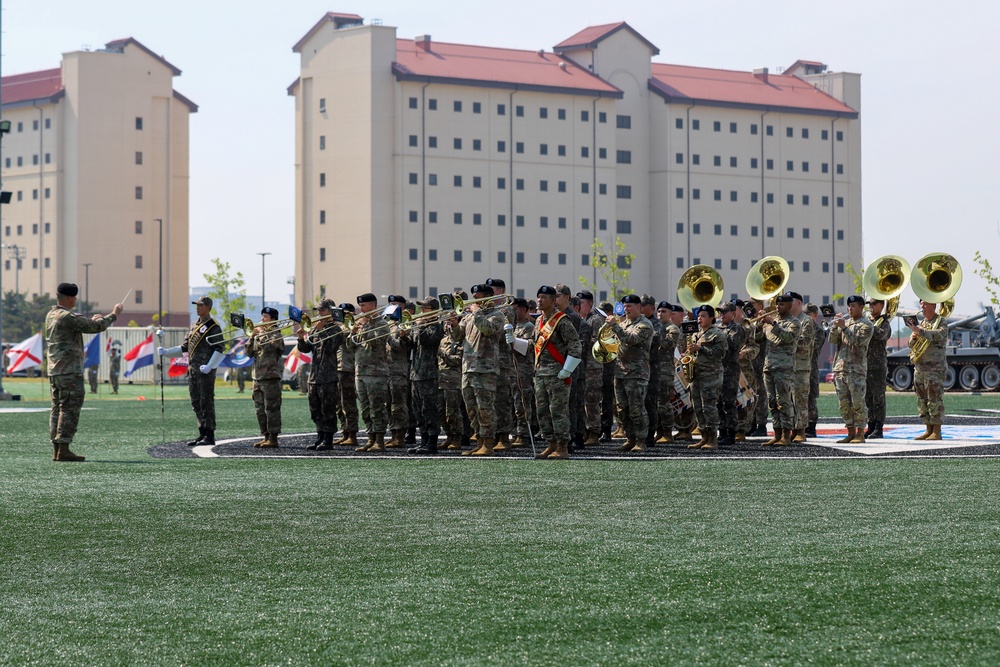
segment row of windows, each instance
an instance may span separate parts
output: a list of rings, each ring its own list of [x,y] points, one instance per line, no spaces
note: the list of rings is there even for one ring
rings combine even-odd
[[[6,225],[4,229],[4,233],[6,237],[10,237],[12,234],[12,225]],[[23,236],[23,226],[19,224],[14,227],[17,236]],[[51,234],[51,223],[46,222],[44,225],[44,234]],[[37,222],[32,225],[32,235],[37,235],[39,227]]]
[[[452,105],[453,112],[462,113],[465,107],[463,100],[453,100]],[[427,101],[427,110],[436,112],[439,108],[438,100],[430,97]],[[548,119],[550,116],[548,107],[538,107],[538,119]],[[566,108],[557,108],[555,117],[559,120],[567,120],[568,114]],[[409,97],[408,102],[409,109],[419,109],[420,105],[418,97]],[[473,114],[482,114],[482,102],[471,102],[471,109]],[[505,116],[507,112],[507,106],[503,102],[496,105],[496,115]],[[580,122],[590,122],[590,110],[580,110]],[[521,105],[515,105],[514,112],[516,117],[525,117],[525,107]],[[607,123],[607,112],[598,112],[598,123]],[[325,112],[325,99],[320,99],[320,111]]]
[[[619,185],[616,189],[616,197],[620,199],[631,199],[631,186]],[[427,182],[428,186],[439,186],[439,179],[437,174],[427,174]],[[563,193],[568,192],[568,185],[566,181],[556,181],[556,192]],[[411,171],[408,176],[408,184],[413,185],[419,185],[419,174]],[[465,180],[462,175],[454,175],[452,182],[453,187],[463,187]],[[539,192],[550,192],[550,182],[544,179],[539,181]],[[525,179],[519,178],[515,180],[515,189],[523,192],[526,188]],[[497,189],[503,190],[507,188],[507,177],[497,177]],[[580,182],[580,194],[590,194],[590,184],[587,182]],[[472,188],[482,188],[482,178],[475,175],[472,179]],[[598,184],[598,195],[607,195],[607,184]],[[325,174],[320,173],[320,187],[325,187],[326,183]]]
[[[4,161],[4,166],[9,169],[13,166],[12,157],[6,157]],[[20,167],[24,166],[24,156],[16,156],[16,166]],[[32,154],[32,165],[37,166],[39,163],[39,154]],[[51,164],[51,153],[44,153],[44,164]]]
[[[732,190],[728,192],[728,201],[733,202],[739,202],[739,195],[738,191]],[[812,200],[810,195],[800,195],[799,201],[802,206],[809,206]],[[691,190],[691,196],[692,200],[701,200],[701,191],[698,187]],[[719,190],[713,190],[712,195],[714,201],[723,201],[723,191]],[[826,195],[820,196],[820,203],[822,207],[828,207],[830,203],[830,197]],[[674,196],[678,199],[684,199],[685,193],[684,188],[676,188]],[[795,205],[796,197],[794,194],[786,194],[786,204],[791,205]],[[759,203],[759,192],[750,192],[750,203]],[[774,193],[766,193],[765,200],[766,204],[773,204],[775,200]],[[844,197],[836,196],[836,206],[841,209],[844,205]]]
[[[701,223],[690,223],[691,233],[695,235],[700,235],[702,231],[702,227]],[[714,236],[720,236],[723,234],[723,224],[712,224]],[[801,229],[800,237],[803,239],[811,239],[811,233],[810,228],[806,227]],[[729,225],[729,232],[730,236],[739,236],[739,225]],[[786,238],[792,239],[795,238],[795,227],[786,227]],[[685,223],[679,221],[676,225],[676,233],[681,234],[685,234]],[[751,237],[757,237],[759,232],[758,226],[754,225],[749,227]],[[830,229],[821,229],[822,240],[829,240],[830,236]],[[774,237],[775,233],[775,228],[770,226],[766,228],[766,236],[770,238]],[[837,230],[836,237],[838,241],[844,240],[844,230]]]
[[[738,134],[738,122],[728,122],[728,130],[730,134]],[[698,132],[701,128],[701,123],[700,119],[691,119],[691,129]],[[722,121],[713,121],[712,126],[713,132],[722,132],[723,126]],[[788,138],[794,138],[795,134],[795,128],[791,126],[785,127],[785,136]],[[810,139],[810,129],[804,127],[800,129],[800,137],[803,139]],[[752,135],[757,135],[759,131],[759,125],[752,122],[749,126],[749,133]],[[675,118],[675,129],[684,129],[684,118]],[[820,131],[820,139],[824,141],[829,141],[829,130],[824,129]],[[774,136],[774,125],[765,125],[765,132],[766,136]],[[842,142],[844,137],[843,131],[837,130],[835,134],[836,141]]]
[[[631,151],[623,150],[618,150],[616,154],[616,162],[620,164],[631,164]],[[434,149],[439,147],[438,137],[430,135],[427,139],[427,148]],[[408,143],[409,147],[419,147],[419,135],[408,135]],[[507,141],[498,139],[496,147],[497,153],[505,153],[507,149]],[[567,157],[567,146],[561,144],[556,146],[556,155],[560,157]],[[538,152],[539,156],[546,156],[550,155],[548,143],[541,143]],[[453,150],[462,150],[464,144],[463,139],[455,137],[452,142]],[[515,143],[515,154],[525,154],[525,143],[520,141]],[[482,151],[482,141],[479,139],[472,139],[472,151]],[[580,158],[590,158],[589,146],[580,146]],[[607,148],[598,148],[598,159],[607,159]],[[320,136],[321,150],[325,148],[325,138]]]
[[[737,156],[729,156],[728,163],[730,168],[738,168],[740,163]],[[749,158],[749,165],[751,169],[759,169],[759,160],[755,157]],[[685,153],[675,153],[675,164],[684,164]],[[795,172],[795,162],[791,160],[786,160],[786,172]],[[804,173],[810,172],[810,163],[807,161],[801,161],[800,170]],[[691,154],[691,161],[692,165],[701,165],[700,154]],[[765,170],[774,170],[775,161],[769,158],[765,160]],[[713,167],[722,167],[722,156],[717,155],[713,157]],[[830,164],[825,162],[821,164],[821,173],[825,174],[829,173]],[[838,175],[844,174],[844,164],[838,163],[835,170]]]
[[[23,200],[24,191],[18,190],[13,195],[14,199],[19,202]],[[47,187],[43,191],[43,195],[45,199],[51,199],[51,189]],[[39,191],[37,188],[32,190],[32,200],[38,200],[39,196]]]
[[[5,262],[5,270],[10,271],[12,267],[12,260],[8,259]],[[16,262],[16,269],[19,270],[24,268],[23,264],[23,260],[19,259]],[[38,269],[38,258],[32,258],[32,269]],[[50,258],[44,258],[44,268],[50,268]]]
[[[681,269],[686,269],[688,264],[684,257],[676,257],[676,268]],[[799,269],[803,272],[811,272],[811,261],[802,261]],[[831,262],[821,262],[821,269],[823,273],[830,273]],[[716,258],[713,262],[713,267],[718,270],[722,270],[723,266],[723,260]],[[730,259],[730,270],[739,270],[739,260]],[[845,263],[837,263],[837,273],[842,275],[845,271]],[[691,264],[701,264],[703,260],[699,257],[694,257]],[[790,271],[795,271],[795,260],[788,261]],[[752,267],[758,260],[751,260],[747,263],[747,267]],[[829,301],[824,296],[824,302]],[[810,300],[806,296],[805,301]],[[737,298],[735,294],[733,298]]]
[[[25,126],[23,121],[18,121],[15,125],[17,134],[24,131]],[[39,131],[39,120],[35,118],[32,122],[32,131]],[[51,118],[44,118],[44,129],[51,129]]]

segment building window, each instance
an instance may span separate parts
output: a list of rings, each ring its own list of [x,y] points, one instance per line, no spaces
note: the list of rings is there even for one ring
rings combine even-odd
[[[589,122],[589,111],[585,110],[581,110],[581,112],[580,116],[581,122]]]
[[[412,147],[417,147],[418,145],[418,139],[417,135],[409,135],[409,146]]]
[[[51,119],[47,118],[46,117],[44,124],[44,125],[46,129],[50,129],[51,127]]]
[[[837,240],[840,241],[844,240],[844,231],[842,230],[837,230]]]
[[[432,136],[428,137],[427,142],[429,148],[437,148],[437,137],[435,136]]]
[[[623,185],[617,185],[616,188],[616,199],[632,199],[632,193],[631,186]]]
[[[460,138],[454,138],[453,141],[453,149],[456,150],[461,150],[462,148],[462,139]]]
[[[809,138],[809,132],[808,128],[802,128],[801,132],[801,136],[804,140]]]
[[[751,203],[758,203],[759,199],[758,194],[757,192],[751,192]]]
[[[630,234],[632,230],[630,220],[616,220],[616,232],[620,234]]]
[[[325,187],[326,183],[326,177],[325,173],[320,173],[319,176],[319,186],[321,187]]]
[[[841,142],[843,141],[844,137],[843,131],[837,131],[836,134],[836,141]]]
[[[830,271],[830,266],[829,262],[823,262],[822,265],[822,272],[825,273],[829,273]]]
[[[774,236],[774,228],[772,227],[767,227],[767,237],[769,238],[773,238]]]
[[[794,136],[794,131],[792,127],[787,127],[786,130],[786,137],[791,138]]]
[[[497,222],[498,226],[506,226],[506,218],[505,214],[498,214],[497,218]]]
[[[730,270],[738,270],[738,260],[736,259],[731,259],[730,266]]]
[[[325,150],[326,146],[326,144],[325,135],[320,135],[319,138],[319,150]]]
[[[463,254],[462,250],[458,249],[454,250],[453,259],[453,261],[458,262],[462,262],[463,260]]]
[[[769,170],[773,170],[774,168],[774,163],[773,159],[767,159],[766,162],[766,169]]]
[[[738,200],[738,195],[737,191],[730,191],[730,201],[733,202],[737,202]]]
[[[472,109],[474,114],[481,114],[481,103],[479,102],[473,102],[473,106]]]
[[[546,107],[540,107],[539,110],[539,117],[542,119],[547,119],[548,117],[548,111]]]
[[[721,201],[722,197],[721,196],[721,190],[714,190],[713,193],[713,197],[714,201]]]
[[[559,181],[557,185],[557,188],[558,192],[563,193],[567,192],[567,182],[565,181]]]
[[[631,117],[627,115],[616,115],[616,127],[619,129],[631,129]]]
[[[543,192],[547,192],[548,190],[548,181],[546,180],[541,180],[539,184],[539,189]]]
[[[326,99],[324,98],[320,98],[319,101],[319,112],[322,113],[326,113]],[[411,98],[414,99],[415,101],[415,98]]]
[[[751,236],[753,237],[757,237],[758,235],[758,227],[756,226],[751,226]]]
[[[135,120],[135,129],[141,131],[143,128],[143,121],[142,117],[136,117]]]
[[[823,229],[822,232],[822,239],[825,240],[829,240],[829,230],[827,229]]]
[[[558,145],[557,150],[557,155],[561,157],[565,157],[566,155],[566,146],[564,145]]]
[[[786,229],[786,234],[787,238],[794,238],[794,228],[790,227]]]
[[[516,142],[515,145],[515,152],[519,154],[523,154],[524,152],[524,143],[522,142]]]
[[[557,110],[557,116],[558,120],[566,120],[566,110],[562,108],[561,108]]]
[[[506,150],[506,142],[501,140],[497,142],[497,151],[501,153],[505,152]]]
[[[143,190],[141,186],[135,186],[135,200],[143,200]],[[35,198],[37,198],[37,190],[35,190]]]
[[[721,122],[719,121],[713,121],[713,131],[716,132],[720,132],[721,130]]]
[[[409,97],[408,103],[410,109],[418,109],[418,98],[414,97]],[[321,100],[321,112],[323,111],[323,107],[325,104],[325,100]]]
[[[731,133],[737,133],[737,123],[735,122],[730,122],[729,127],[730,134]]]
[[[827,196],[822,196],[821,199],[821,204],[824,208],[829,206],[829,197]]]
[[[802,264],[802,268],[803,272],[809,272],[810,270],[810,262],[808,261],[803,261]]]
[[[143,267],[143,260],[141,255],[136,255],[135,258],[135,268],[138,269],[142,269]]]
[[[631,151],[623,150],[616,150],[616,162],[619,164],[631,164]],[[677,155],[681,158],[677,163],[682,163],[683,154],[678,153]]]
[[[428,222],[432,224],[436,224],[438,221],[438,213],[435,211],[432,211],[428,212]]]
[[[415,248],[410,248],[409,251],[409,258],[412,262],[413,261],[418,259],[418,250]]]
[[[321,262],[325,262],[326,260],[326,251],[325,247],[321,247],[319,250],[319,261]]]
[[[567,227],[567,219],[564,217],[559,217],[558,220],[558,228],[562,229],[566,229]]]
[[[506,252],[504,251],[498,251],[497,255],[497,259],[498,263],[506,263]]]
[[[589,230],[590,226],[590,222],[589,218],[582,218],[581,221],[581,229],[584,230]]]
[[[473,188],[481,188],[482,180],[480,176],[474,176],[473,179]]]
[[[515,262],[519,264],[523,264],[524,262],[524,253],[522,252],[519,252],[515,253]]]
[[[843,164],[837,164],[836,167],[836,173],[841,176],[844,172],[844,168]]]
[[[506,179],[503,177],[498,177],[497,181],[497,185],[498,189],[505,189],[506,187]]]
[[[584,194],[588,194],[589,192],[589,183],[585,182],[581,183],[581,193]]]
[[[802,233],[802,238],[805,239],[809,239],[810,237],[810,232],[809,228],[803,228]]]
[[[599,219],[599,228],[598,226],[599,231],[606,231],[607,229],[607,220],[605,219]]]
[[[683,199],[684,197],[684,189],[682,188],[676,188],[675,193],[675,197],[678,199]]]
[[[142,221],[140,220],[136,220],[135,223],[135,234],[142,234]]]
[[[631,255],[617,255],[617,264],[618,268],[624,269],[628,269],[632,267],[631,260]]]
[[[810,203],[809,195],[803,195],[802,198],[802,205],[807,207]]]
[[[590,266],[590,259],[589,254],[582,254],[581,257],[581,266]]]
[[[792,160],[788,160],[787,162],[786,160],[786,171],[790,172],[794,171],[794,163]]]
[[[772,193],[767,193],[766,198],[766,203],[771,204],[775,203],[774,202],[774,194]]]
[[[718,270],[722,270],[722,260],[717,258],[716,258],[713,263],[714,268]]]
[[[525,225],[525,219],[523,215],[519,215],[515,216],[515,225],[518,227],[524,227]]]
[[[722,229],[722,225],[720,224],[715,224],[714,223],[713,228],[714,235],[719,236],[721,236]]]
[[[802,171],[805,172],[809,172],[809,163],[807,162],[802,162]]]
[[[437,100],[433,98],[432,98],[428,100],[428,109],[434,111],[432,110],[437,110]]]
[[[49,199],[51,194],[51,191],[49,187],[44,188],[44,197],[45,199]]]
[[[598,122],[603,124],[607,122],[607,113],[605,112],[598,112]]]
[[[698,119],[693,119],[692,122],[692,130],[696,131],[700,130],[700,120]]]
[[[845,264],[843,263],[838,262],[837,265],[837,273],[842,274],[845,272]]]
[[[418,222],[418,212],[415,210],[410,210],[409,213],[409,218],[408,218],[410,223],[414,223]]]
[[[839,196],[838,196],[836,200],[836,204],[838,208],[840,208],[844,206],[844,198]]]
[[[453,178],[453,186],[456,187],[462,187],[462,176],[460,175],[454,175]]]
[[[518,117],[523,117],[524,115],[524,107],[521,105],[519,105],[515,107],[515,115]]]
[[[135,164],[138,165],[142,165],[143,163],[143,155],[141,151],[136,151],[135,154]]]
[[[497,115],[502,116],[506,115],[506,111],[505,104],[498,104],[497,107]]]
[[[700,154],[693,154],[691,159],[693,165],[700,165]]]
[[[482,225],[482,214],[480,213],[474,213],[473,216],[473,224],[476,225]]]
[[[453,216],[453,220],[455,225],[461,225],[463,221],[463,214],[460,212],[456,212]]]
[[[821,171],[824,175],[825,174],[829,173],[829,167],[828,163],[823,162],[821,165]]]
[[[786,202],[789,206],[794,204],[794,196],[793,194],[790,194],[786,195]]]
[[[684,157],[683,153],[676,153],[675,158],[676,165],[677,164],[683,164],[684,162]]]
[[[695,188],[693,189],[692,190],[692,199],[695,200],[700,200],[700,190],[699,188]]]
[[[700,223],[693,223],[692,226],[692,234],[699,235],[700,235],[700,231],[701,227]]]
[[[428,177],[428,185],[431,186],[437,186],[437,175],[435,174],[429,174]]]
[[[753,135],[757,135],[758,133],[758,128],[757,124],[751,124],[750,127],[750,134]]]
[[[540,219],[540,228],[548,228],[548,217],[546,216],[541,216]]]
[[[428,260],[431,261],[437,261],[437,250],[435,249],[429,249],[428,252]]]
[[[540,253],[539,259],[539,263],[544,265],[548,264],[548,253]]]
[[[738,166],[738,162],[737,157],[730,157],[730,159],[729,163],[731,168],[735,168]]]
[[[474,139],[473,142],[473,151],[481,151],[481,149],[482,143],[480,139]],[[460,145],[459,143],[459,147],[460,149]]]
[[[828,130],[822,130],[821,133],[821,140],[826,141],[829,139],[829,134]]]
[[[516,179],[515,182],[515,186],[516,190],[524,190],[524,179]]]
[[[457,113],[461,113],[462,111],[462,101],[456,99],[453,103],[453,111]]]
[[[581,146],[581,158],[589,158],[589,147],[585,146]]]
[[[482,260],[482,251],[478,250],[474,250],[473,253],[473,261],[476,262],[481,262]]]
[[[676,233],[681,234],[683,234],[684,228],[684,223],[680,222],[676,223]]]
[[[722,166],[721,165],[721,156],[714,156],[713,159],[713,166],[718,167]]]
[[[771,125],[767,125],[766,128],[766,135],[769,136],[773,136],[773,126]]]

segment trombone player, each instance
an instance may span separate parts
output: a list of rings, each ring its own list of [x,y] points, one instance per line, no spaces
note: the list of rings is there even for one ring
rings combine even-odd
[[[334,435],[337,429],[337,417],[340,395],[338,365],[338,354],[345,337],[332,317],[334,302],[330,299],[323,299],[316,308],[318,315],[308,335],[304,328],[299,328],[296,334],[298,339],[297,345],[298,351],[312,354],[312,370],[309,375],[307,391],[310,415],[317,429],[317,437],[314,443],[306,448],[312,450],[328,450],[332,449]],[[348,429],[345,424],[345,434]]]
[[[912,332],[908,341],[914,366],[914,387],[918,404],[918,413],[925,425],[925,432],[914,439],[919,440],[942,440],[941,429],[944,415],[943,386],[947,371],[946,350],[948,331],[944,318],[936,313],[937,304],[922,299],[920,303],[923,319],[917,325],[915,318],[908,319],[907,323]],[[915,354],[913,350],[921,340],[926,341],[926,350],[920,355]]]
[[[253,383],[252,395],[256,416],[262,437],[254,446],[261,448],[278,448],[278,435],[281,430],[281,382],[283,366],[281,358],[284,350],[284,342],[278,330],[266,323],[278,321],[278,311],[270,307],[266,307],[261,310],[262,321],[253,331],[246,345],[246,355],[254,360],[252,377]]]
[[[841,414],[847,428],[847,435],[836,442],[860,444],[865,442],[865,433],[862,429],[867,420],[867,409],[865,400],[867,376],[867,359],[869,343],[872,336],[872,322],[864,316],[865,299],[858,295],[853,295],[847,299],[849,314],[847,319],[841,314],[837,314],[832,322],[830,330],[830,342],[838,347],[833,368],[836,374],[835,381]]]

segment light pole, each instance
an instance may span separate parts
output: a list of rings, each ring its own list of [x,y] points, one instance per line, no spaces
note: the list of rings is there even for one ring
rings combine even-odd
[[[89,290],[89,268],[93,263],[84,263],[83,265],[85,268],[85,296],[84,300],[86,305],[85,314],[88,315],[90,314]]]
[[[158,289],[158,302],[157,321],[161,331],[163,327],[163,312],[162,303],[163,281],[163,219],[155,219],[158,223],[159,240],[158,261],[159,266]]]
[[[267,252],[256,253],[262,257],[262,297],[261,308],[266,307],[265,290],[265,257],[273,253]]]
[[[21,261],[26,257],[26,248],[13,244],[8,244],[6,247],[8,251],[8,256],[15,261],[15,292],[19,294],[19,270],[21,265]]]

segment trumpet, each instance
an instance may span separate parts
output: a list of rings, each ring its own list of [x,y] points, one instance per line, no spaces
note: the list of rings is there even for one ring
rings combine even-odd
[[[224,344],[234,342],[242,338],[252,336],[255,326],[252,320],[238,313],[232,313],[230,316],[230,321],[235,327],[206,337],[206,341],[211,345]]]

